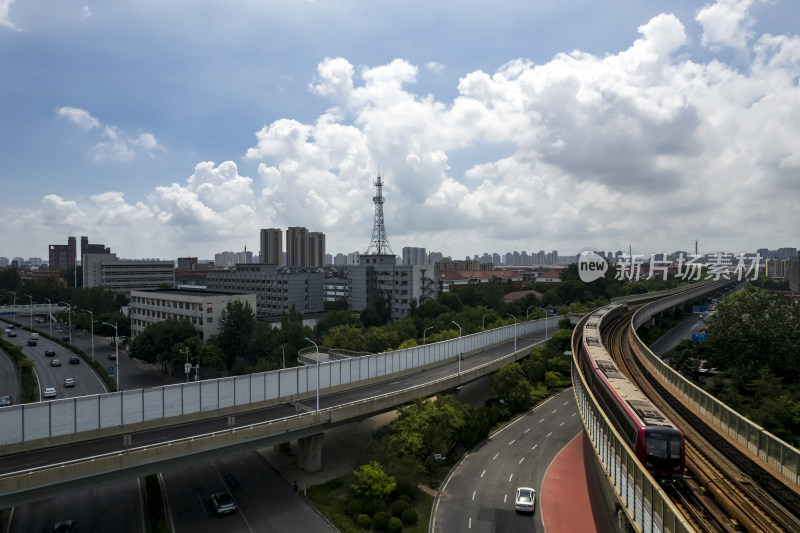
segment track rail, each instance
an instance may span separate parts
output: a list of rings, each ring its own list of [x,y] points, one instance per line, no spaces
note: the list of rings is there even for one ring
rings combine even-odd
[[[621,371],[647,395],[655,405],[665,413],[685,435],[688,472],[684,483],[672,483],[673,503],[684,512],[684,517],[699,531],[726,531],[781,532],[800,531],[800,521],[768,494],[737,465],[727,459],[716,443],[708,440],[696,430],[692,421],[688,421],[673,406],[677,404],[671,397],[665,396],[651,383],[652,379],[636,357],[630,341],[632,311],[628,311],[607,325],[602,332],[605,345],[616,361]]]

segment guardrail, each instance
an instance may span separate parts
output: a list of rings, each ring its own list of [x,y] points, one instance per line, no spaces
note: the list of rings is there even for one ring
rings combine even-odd
[[[329,392],[384,379],[388,376],[412,372],[469,353],[512,340],[517,336],[543,332],[548,328],[555,331],[559,317],[554,317],[524,322],[436,343],[395,351],[316,364],[242,376],[87,396],[0,408],[0,454],[30,449],[38,440],[44,447],[78,440],[102,437],[215,415],[220,410],[227,414],[317,394],[317,390]]]

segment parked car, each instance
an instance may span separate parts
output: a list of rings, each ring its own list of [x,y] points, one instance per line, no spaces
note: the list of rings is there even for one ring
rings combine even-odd
[[[73,355],[69,357],[69,364],[78,364],[80,363],[80,359],[78,356],[74,355]]]
[[[55,355],[55,351],[52,349],[47,349],[45,352],[45,356],[50,357],[54,357]]]
[[[75,381],[73,378],[69,377],[64,380],[64,387],[74,387],[75,385]]]
[[[0,396],[0,407],[10,406],[12,403],[11,397],[8,395],[2,395],[4,396]]]
[[[45,389],[44,393],[44,397],[47,398],[55,398],[56,396],[56,389],[52,387],[49,387]]]
[[[54,359],[50,361],[50,366],[56,367],[61,366],[61,362],[60,359]]]
[[[533,488],[525,487],[520,487],[516,489],[515,504],[515,511],[522,512],[528,512],[533,513],[535,506],[535,491]]]
[[[228,493],[216,493],[211,496],[212,505],[214,508],[217,515],[219,516],[227,514],[233,513],[237,510],[236,504],[232,496]]]

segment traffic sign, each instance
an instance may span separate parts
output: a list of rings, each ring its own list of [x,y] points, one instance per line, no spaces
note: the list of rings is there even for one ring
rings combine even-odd
[[[115,367],[111,366],[109,367],[108,368],[108,375],[112,377],[114,376],[115,371]]]
[[[693,306],[692,309],[693,309],[693,313],[707,313],[709,309],[708,306]]]
[[[703,333],[692,333],[691,338],[695,341],[699,342],[704,341],[707,339],[707,334]]]
[[[186,363],[185,366],[185,373],[188,374],[190,373],[192,368],[192,364],[190,363]]]

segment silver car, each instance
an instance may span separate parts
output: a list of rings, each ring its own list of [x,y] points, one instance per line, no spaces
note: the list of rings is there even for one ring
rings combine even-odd
[[[534,513],[535,501],[536,494],[534,488],[524,487],[520,487],[516,489],[515,504],[515,510],[519,512],[527,512]]]
[[[211,496],[212,504],[217,515],[221,516],[227,514],[233,513],[237,510],[236,504],[232,496],[228,493],[216,493]]]

